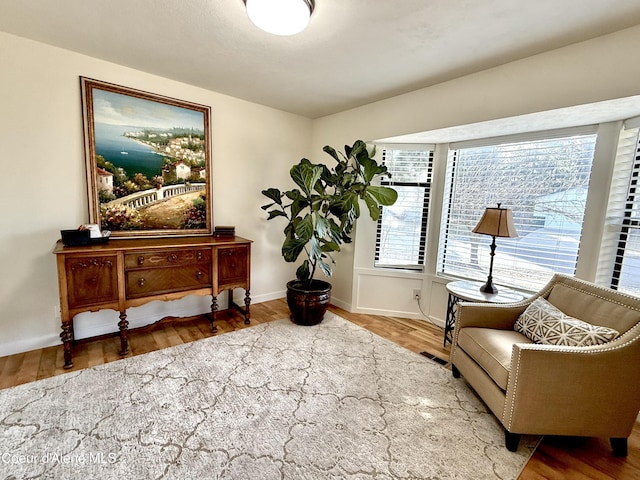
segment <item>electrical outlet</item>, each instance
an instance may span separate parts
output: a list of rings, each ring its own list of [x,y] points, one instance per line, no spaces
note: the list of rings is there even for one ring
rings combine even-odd
[[[419,289],[413,289],[413,296],[416,301],[420,301],[421,297],[421,290]]]

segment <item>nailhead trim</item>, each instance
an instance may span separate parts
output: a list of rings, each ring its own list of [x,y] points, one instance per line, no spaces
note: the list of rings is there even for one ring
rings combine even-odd
[[[574,290],[614,304],[616,304],[632,310],[640,312],[640,306],[630,305],[621,301],[600,295],[595,292],[582,290],[576,286],[562,282],[556,282],[566,286]],[[579,279],[572,278],[572,280],[576,281],[592,288],[594,287],[601,290],[612,292],[617,296],[633,301],[635,303],[640,302],[639,298],[630,295],[603,287],[591,284]]]

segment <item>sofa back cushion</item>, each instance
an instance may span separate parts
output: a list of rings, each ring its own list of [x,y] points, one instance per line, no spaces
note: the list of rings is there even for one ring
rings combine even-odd
[[[531,340],[536,343],[566,346],[587,346],[604,344],[618,337],[619,332],[610,328],[591,324],[567,315],[543,298],[537,297],[519,317],[515,323],[514,330],[524,335]]]
[[[625,296],[614,291],[597,287],[591,288],[589,286],[569,283],[556,283],[552,288],[546,298],[549,302],[565,314],[592,324],[611,328],[622,334],[640,322],[640,299]]]

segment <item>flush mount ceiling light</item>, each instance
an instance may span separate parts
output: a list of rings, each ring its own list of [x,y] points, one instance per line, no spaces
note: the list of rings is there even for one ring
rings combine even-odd
[[[284,36],[297,34],[306,28],[315,6],[314,0],[243,0],[250,20],[259,28],[269,33]]]

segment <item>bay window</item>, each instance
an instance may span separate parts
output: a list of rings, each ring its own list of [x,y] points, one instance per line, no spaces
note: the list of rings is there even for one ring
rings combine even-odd
[[[485,281],[489,267],[489,244],[492,238],[471,233],[486,207],[496,207],[498,203],[512,211],[519,238],[498,238],[493,273],[495,283],[534,291],[545,284],[555,272],[574,275],[578,255],[596,138],[595,128],[583,128],[451,144],[449,148],[438,254],[437,273]]]

